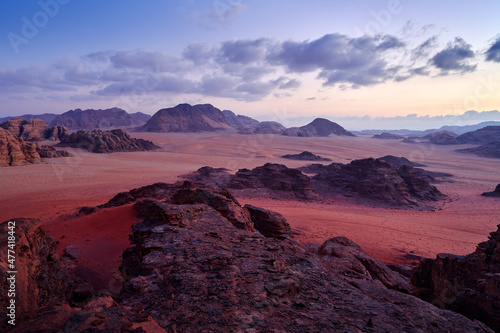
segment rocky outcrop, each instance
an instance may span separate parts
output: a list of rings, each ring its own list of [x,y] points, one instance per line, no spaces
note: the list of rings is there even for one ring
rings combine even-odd
[[[70,157],[74,156],[74,155],[64,150],[56,150],[53,146],[47,145],[42,145],[41,147],[37,147],[37,152],[40,156],[42,158],[53,158],[66,157]]]
[[[223,110],[222,113],[223,114],[226,121],[232,128],[239,130],[249,129],[253,129],[259,125],[259,121],[256,120],[250,117],[242,115],[237,115],[233,112],[229,110]]]
[[[60,125],[56,125],[56,126],[51,127],[46,134],[45,138],[54,141],[59,141],[63,137],[70,134],[69,129],[64,126]]]
[[[331,159],[320,157],[322,156],[316,155],[308,151],[303,151],[302,153],[298,154],[288,154],[281,157],[284,158],[295,160],[314,161],[331,161]]]
[[[494,191],[490,192],[485,192],[481,195],[483,196],[488,197],[500,197],[500,184],[498,184],[495,189]]]
[[[494,158],[500,158],[500,141],[496,141],[498,142],[492,142],[485,144],[482,145],[478,147],[455,150],[458,152],[474,154],[481,157]]]
[[[421,171],[409,165],[397,166],[378,159],[368,158],[370,159],[357,160],[345,165],[337,163],[333,163],[329,165],[317,165],[307,171],[317,173],[312,179],[312,184],[316,191],[326,195],[340,195],[362,199],[366,199],[394,207],[425,207],[431,203],[444,199],[445,195],[429,182],[432,178]]]
[[[448,254],[440,254],[434,259],[426,259],[420,263],[411,279],[415,295],[441,308],[448,309],[461,313],[470,318],[480,320],[497,332],[500,330],[500,224],[499,229],[495,232],[490,233],[489,240],[478,245],[475,252],[465,256],[459,256]]]
[[[289,168],[284,165],[268,163],[262,166],[258,167],[251,170],[247,169],[242,169],[238,170],[232,179],[226,186],[230,189],[238,191],[239,194],[255,196],[267,196],[285,199],[316,200],[319,198],[315,192],[311,185],[311,180],[299,170]]]
[[[245,205],[244,208],[248,210],[252,221],[256,230],[257,230],[266,237],[270,237],[278,239],[284,239],[291,236],[291,230],[290,226],[286,220],[281,214],[258,207],[251,205]]]
[[[387,155],[380,158],[378,159],[387,162],[397,167],[399,167],[403,165],[406,165],[416,167],[425,167],[426,165],[419,163],[411,161],[404,157],[398,157],[391,155]]]
[[[56,126],[61,125],[73,130],[79,129],[86,130],[91,130],[101,128],[115,128],[119,127],[123,128],[139,126],[144,124],[151,116],[139,112],[134,114],[128,114],[125,110],[118,108],[112,108],[110,109],[99,110],[89,109],[85,110],[77,109],[68,111],[58,116],[52,121],[51,126]]]
[[[500,126],[488,126],[481,129],[463,134],[457,137],[458,141],[463,144],[467,143],[474,144],[480,144],[480,145],[489,143],[494,142],[500,142]]]
[[[88,131],[81,130],[75,133],[62,137],[60,143],[56,146],[63,147],[81,148],[96,153],[106,153],[132,151],[146,151],[160,148],[148,140],[132,138],[124,131],[120,129],[115,130],[107,131],[98,130]]]
[[[488,328],[452,312],[442,310],[404,293],[409,291],[408,281],[368,255],[355,244],[344,238],[329,239],[319,250],[313,247],[306,248],[290,238],[265,237],[258,233],[238,228],[211,205],[199,202],[179,205],[171,204],[175,199],[171,197],[159,199],[164,204],[154,214],[162,219],[151,219],[151,211],[143,205],[150,205],[150,200],[139,201],[134,205],[138,211],[138,222],[133,228],[130,236],[133,246],[124,252],[121,269],[126,279],[120,305],[130,309],[145,309],[164,330],[170,332],[199,332],[200,328],[216,332],[301,332],[351,332],[358,331],[391,332],[411,331],[420,332],[449,332],[456,328],[469,332],[491,332]],[[268,219],[268,213],[263,213],[264,220]],[[198,190],[211,190],[201,186]]]
[[[0,166],[10,166],[21,165],[29,163],[37,163],[41,161],[40,155],[37,152],[37,147],[36,143],[28,143],[24,142],[24,140],[13,135],[8,131],[0,127]]]
[[[152,132],[194,132],[207,131],[226,130],[232,128],[221,111],[210,104],[201,104],[192,106],[188,104],[180,104],[172,108],[162,109],[155,113],[152,117],[145,125],[138,128],[139,131]]]
[[[384,133],[374,135],[372,138],[380,139],[395,140],[403,139],[404,137],[397,134],[390,133],[386,132],[382,132]]]
[[[281,215],[253,206],[242,207],[228,192],[205,185],[186,182],[174,184],[154,184],[119,194],[103,206],[110,207],[133,203],[137,218],[130,234],[131,247],[124,251],[120,269],[125,280],[119,297],[97,296],[74,305],[75,292],[85,293],[82,283],[72,289],[69,303],[64,299],[73,283],[71,278],[72,266],[63,265],[69,260],[53,255],[54,242],[45,236],[38,222],[16,231],[19,238],[20,268],[24,267],[37,278],[29,280],[29,290],[20,304],[34,304],[29,312],[24,313],[14,331],[59,332],[200,332],[200,328],[208,332],[450,332],[457,330],[468,332],[493,332],[485,326],[450,311],[445,311],[407,294],[411,290],[408,280],[368,255],[356,244],[343,237],[332,238],[319,247],[302,245],[289,236],[287,223]],[[256,230],[233,223],[238,211],[246,211]],[[7,281],[3,276],[0,284],[4,289]],[[9,231],[5,229],[0,236],[6,238]],[[5,245],[7,240],[0,238]]]
[[[307,137],[326,137],[331,135],[342,136],[355,136],[355,135],[347,131],[341,126],[336,123],[330,121],[326,119],[321,118],[317,118],[309,124],[301,127],[294,127],[286,129],[282,134],[286,136]]]
[[[430,143],[436,144],[439,145],[453,145],[460,144],[460,143],[457,138],[458,136],[456,133],[448,131],[438,131],[440,132],[435,132],[427,135],[423,138],[428,138]]]
[[[21,138],[26,141],[39,141],[46,138],[49,127],[45,122],[39,119],[34,119],[26,120],[23,118],[13,118],[1,124],[0,123],[0,127],[5,129],[15,136]]]
[[[2,331],[14,327],[7,324],[7,308],[10,304],[11,299],[15,299],[15,322],[18,327],[27,315],[35,313],[42,308],[58,306],[67,303],[66,299],[69,295],[74,283],[74,266],[70,260],[59,256],[55,252],[56,244],[52,238],[46,235],[39,220],[31,219],[13,219],[0,224],[0,241],[3,245],[0,249],[0,255],[2,259],[0,263],[0,291],[2,295],[0,299],[0,314],[2,318],[1,325]],[[11,275],[15,275],[15,297],[8,297],[11,288],[10,281]],[[14,239],[15,246],[8,246],[10,239]],[[8,273],[15,270],[17,273]],[[8,260],[14,258],[15,260]]]
[[[261,122],[257,125],[255,127],[243,129],[239,131],[239,133],[244,134],[262,134],[281,135],[286,128],[281,124],[277,122],[271,121],[263,121],[265,122]]]
[[[51,128],[41,119],[26,119],[17,117],[0,124],[0,127],[5,129],[12,133],[15,136],[21,138],[26,141],[38,141],[47,139],[52,140],[60,140],[60,138],[66,134],[69,134],[69,130],[63,126],[55,126]]]

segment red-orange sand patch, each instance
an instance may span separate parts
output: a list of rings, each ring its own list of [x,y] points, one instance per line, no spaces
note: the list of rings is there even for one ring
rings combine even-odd
[[[91,215],[65,218],[58,218],[44,223],[47,232],[59,242],[57,249],[58,254],[63,255],[65,247],[72,246],[79,250],[77,261],[77,275],[92,284],[95,292],[106,290],[116,294],[120,289],[121,285],[119,270],[123,251],[130,246],[128,236],[135,219],[133,204],[119,207],[101,210]]]

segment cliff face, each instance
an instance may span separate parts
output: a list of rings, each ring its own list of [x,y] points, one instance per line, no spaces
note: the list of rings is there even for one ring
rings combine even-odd
[[[149,141],[141,139],[132,138],[124,131],[120,129],[115,130],[107,131],[97,130],[89,131],[81,130],[75,133],[62,137],[60,143],[56,146],[64,147],[82,148],[95,153],[105,153],[131,151],[144,151],[157,149],[160,148]]]
[[[478,245],[475,252],[465,256],[460,256],[449,254],[440,254],[434,259],[427,259],[422,262],[413,275],[411,281],[414,286],[416,296],[432,303],[441,308],[448,309],[461,313],[470,318],[480,320],[497,332],[500,332],[500,224],[497,231],[490,233],[489,240]]]
[[[5,129],[15,136],[21,138],[26,141],[38,141],[47,139],[55,141],[59,139],[66,134],[69,134],[69,130],[65,126],[60,126],[49,127],[43,120],[34,118],[35,119],[28,119],[17,117],[19,118],[13,118],[0,124],[0,127]]]
[[[119,108],[110,108],[112,109],[97,110],[91,109],[83,110],[79,109],[68,111],[58,116],[52,121],[51,126],[55,126],[59,125],[64,126],[70,129],[79,129],[90,130],[98,128],[125,127],[131,127],[143,125],[150,117],[142,113],[130,114]]]
[[[163,109],[154,114],[150,120],[143,126],[138,128],[139,131],[154,132],[189,132],[212,131],[218,130],[231,129],[232,127],[222,112],[218,109],[209,104],[202,104],[192,106],[188,104],[180,104],[172,108]]]
[[[10,166],[21,165],[29,163],[36,163],[42,161],[37,151],[37,143],[28,143],[24,142],[24,140],[13,135],[7,130],[0,128],[0,166]]]

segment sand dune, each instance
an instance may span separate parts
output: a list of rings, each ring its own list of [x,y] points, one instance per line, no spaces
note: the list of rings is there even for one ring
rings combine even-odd
[[[492,191],[500,181],[497,160],[455,153],[456,146],[419,145],[360,137],[301,138],[267,135],[244,135],[224,133],[131,133],[132,137],[150,140],[161,147],[161,151],[102,154],[93,154],[77,149],[68,149],[75,157],[51,159],[40,164],[0,168],[0,221],[16,217],[33,217],[48,221],[49,231],[55,233],[57,228],[54,224],[58,217],[73,213],[81,206],[101,204],[119,192],[156,182],[175,182],[181,175],[205,165],[228,168],[234,172],[241,168],[253,168],[269,162],[281,163],[291,167],[304,166],[311,162],[282,159],[282,155],[299,153],[306,150],[341,163],[355,159],[388,155],[404,156],[415,162],[426,164],[428,170],[451,173],[454,181],[436,185],[449,198],[435,211],[412,211],[375,208],[351,204],[340,200],[331,204],[318,204],[249,198],[239,198],[242,203],[250,203],[280,212],[288,219],[292,227],[301,231],[300,240],[318,244],[331,237],[340,235],[348,237],[361,245],[368,253],[385,262],[411,262],[415,259],[402,257],[407,253],[425,256],[433,256],[441,252],[460,254],[472,252],[478,243],[487,239],[488,233],[496,229],[500,207],[500,199],[480,197],[481,192]],[[69,224],[64,244],[82,242],[72,235]],[[74,232],[87,227],[90,233],[94,228],[82,218]],[[112,212],[102,216],[104,221],[113,221]]]

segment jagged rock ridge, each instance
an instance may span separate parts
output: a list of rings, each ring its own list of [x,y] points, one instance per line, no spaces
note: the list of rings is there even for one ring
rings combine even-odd
[[[308,151],[304,151],[299,154],[291,154],[283,155],[282,158],[290,159],[295,160],[314,161],[331,161],[331,159],[320,157],[322,156],[316,155]]]
[[[97,130],[89,131],[81,130],[75,133],[62,137],[60,143],[56,146],[65,147],[82,148],[95,153],[105,153],[131,151],[144,151],[158,149],[159,147],[147,140],[132,138],[124,131],[120,129],[108,131]]]
[[[13,135],[7,130],[0,128],[0,166],[10,166],[21,165],[29,163],[37,163],[41,161],[40,155],[37,152],[37,143],[28,143],[24,142],[24,140]]]
[[[25,119],[20,117],[16,117],[4,122],[0,124],[0,127],[5,129],[12,133],[15,136],[21,138],[26,141],[38,141],[46,139],[55,140],[53,141],[60,140],[61,137],[69,133],[69,131],[66,127],[58,125],[58,126],[49,127],[43,120],[34,118],[35,119]]]
[[[127,113],[125,110],[118,108],[111,108],[109,109],[100,110],[89,109],[85,110],[77,109],[68,111],[58,116],[52,121],[51,126],[61,125],[73,130],[79,129],[90,130],[101,128],[132,127],[143,125],[151,116],[139,112],[132,114]]]
[[[489,240],[478,245],[475,252],[465,256],[460,256],[449,254],[440,254],[434,259],[427,259],[422,261],[412,276],[411,281],[415,288],[415,295],[440,307],[461,313],[470,318],[480,320],[497,332],[500,330],[500,224],[497,231],[490,233]]]
[[[314,136],[324,137],[332,135],[343,136],[356,136],[350,132],[346,131],[343,127],[335,123],[323,118],[317,118],[307,125],[300,127],[295,127],[289,128],[283,131],[283,135],[287,136],[308,137],[316,137]]]

